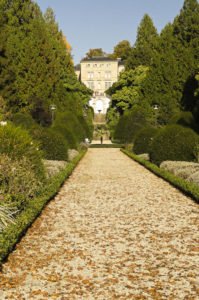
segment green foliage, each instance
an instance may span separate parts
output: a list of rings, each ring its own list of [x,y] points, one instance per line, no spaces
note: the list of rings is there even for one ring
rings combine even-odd
[[[94,49],[90,49],[86,55],[87,58],[91,58],[95,56],[104,56],[105,54],[105,52],[101,49],[103,48],[96,48]]]
[[[69,177],[76,166],[80,160],[84,155],[86,151],[82,151],[73,161],[68,164],[64,170],[54,177],[52,177],[46,185],[39,197],[31,199],[25,209],[20,213],[16,219],[14,224],[9,225],[4,231],[0,233],[0,264],[12,250],[16,244],[24,234],[34,221],[41,213],[41,212],[48,202],[56,195],[64,181]]]
[[[163,178],[164,179],[187,195],[189,196],[197,202],[199,203],[199,188],[196,184],[188,182],[180,178],[179,178],[165,170],[160,168],[152,163],[143,159],[139,157],[133,153],[123,149],[121,149],[122,152],[127,155],[131,158],[145,167],[159,177]]]
[[[38,179],[35,173],[34,168],[31,164],[27,157],[23,157],[17,160],[12,160],[8,155],[2,154],[0,156],[0,196],[1,204],[2,202],[5,206],[5,202],[10,206],[18,209],[22,209],[27,202],[33,197],[35,197],[42,185],[41,181]]]
[[[40,149],[42,150],[44,158],[48,160],[63,160],[63,161],[68,159],[68,145],[62,134],[59,133],[54,130],[50,129],[45,129],[40,132],[40,133],[38,137],[38,141],[40,145]]]
[[[132,143],[138,131],[147,125],[147,120],[146,111],[143,109],[139,107],[135,107],[135,108],[121,116],[115,130],[114,135],[114,140],[120,141],[122,143]]]
[[[185,0],[182,8],[179,15],[174,21],[174,32],[184,46],[190,46],[194,49],[195,55],[199,58],[198,54],[199,54],[198,48],[199,44],[199,17],[198,19],[199,11],[199,4],[197,0]]]
[[[150,158],[152,162],[158,165],[162,162],[167,160],[182,161],[196,161],[195,149],[199,143],[199,137],[193,130],[177,125],[168,125],[160,130],[156,136],[155,136],[151,145]]]
[[[146,128],[141,129],[136,136],[135,139],[133,147],[133,151],[137,154],[149,153],[150,151],[151,145],[154,137],[157,133],[159,131],[155,128],[150,127],[146,127]]]
[[[91,121],[90,123],[89,120],[87,123],[87,116],[89,119],[89,115],[85,115],[85,117],[83,116],[79,116],[77,117],[79,122],[79,124],[81,124],[82,129],[83,133],[82,138],[88,137],[86,138],[92,139],[93,130],[93,126]]]
[[[192,128],[193,130],[197,130],[197,125],[194,118],[192,113],[188,111],[185,111],[178,113],[174,115],[173,116],[170,120],[169,123],[172,124],[176,124],[186,127]]]
[[[113,54],[110,55],[110,57],[115,59],[120,58],[121,58],[122,61],[126,61],[126,60],[129,56],[131,52],[131,46],[129,41],[128,40],[124,40],[120,42],[114,47],[114,51]]]
[[[67,113],[62,113],[58,114],[53,125],[52,129],[62,135],[64,139],[68,144],[69,148],[73,149],[77,149],[78,145],[78,142],[82,139],[80,138],[82,135],[82,128],[80,129],[80,125],[75,115],[72,114],[72,112],[65,112]],[[75,129],[73,132],[73,128]]]
[[[157,55],[158,51],[158,34],[156,29],[151,18],[146,14],[141,21],[141,22],[138,28],[137,34],[137,38],[134,46],[131,51],[131,53],[128,58],[126,64],[126,68],[129,69],[134,69],[134,68],[139,66],[140,65],[148,66],[152,65],[154,57]]]
[[[129,109],[134,105],[140,102],[142,87],[144,81],[147,76],[148,71],[148,67],[143,66],[139,66],[134,70],[125,71],[120,74],[120,76],[119,81],[113,84],[113,85],[107,92],[112,98],[112,107],[116,107],[116,108],[119,112],[123,112]]]
[[[34,128],[38,128],[38,126],[39,126],[31,116],[30,114],[26,113],[19,112],[15,114],[12,117],[12,121],[14,124],[14,125],[19,127],[19,126],[26,130],[30,131],[34,129]]]
[[[107,112],[106,117],[107,121],[107,125],[110,133],[111,139],[114,135],[114,132],[120,117],[120,115],[118,111],[117,111],[115,107],[110,107]]]
[[[55,104],[58,111],[72,110],[76,116],[83,113],[83,106],[88,102],[91,91],[78,81],[75,74],[69,45],[59,28],[56,22],[52,9],[48,9],[44,16],[36,3],[30,0],[24,1],[17,0],[13,1],[2,0],[0,3],[0,24],[1,28],[0,37],[1,42],[0,49],[0,97],[5,101],[5,105],[4,113],[14,113],[18,112],[31,114],[34,120],[39,124],[43,126],[51,126],[51,113],[49,108],[51,104]]]
[[[44,168],[41,159],[42,156],[40,151],[38,149],[38,145],[35,143],[33,141],[29,135],[26,131],[18,127],[14,127],[13,125],[8,125],[4,126],[0,126],[0,154],[4,154],[11,158],[12,160],[17,161],[23,158],[25,158],[29,161],[32,168],[36,175],[40,180],[44,180],[45,176]]]

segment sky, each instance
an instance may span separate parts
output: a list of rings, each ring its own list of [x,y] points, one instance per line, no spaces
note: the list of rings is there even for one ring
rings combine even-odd
[[[63,32],[72,47],[72,53],[75,64],[79,63],[80,61],[91,48],[102,48],[105,52],[109,53],[113,52],[113,48],[122,40],[129,40],[132,45],[133,45],[136,39],[136,35],[139,24],[145,13],[149,14],[153,21],[159,33],[168,22],[172,22],[174,18],[178,15],[183,5],[184,0],[36,0],[43,12],[49,7],[53,9],[60,28]]]

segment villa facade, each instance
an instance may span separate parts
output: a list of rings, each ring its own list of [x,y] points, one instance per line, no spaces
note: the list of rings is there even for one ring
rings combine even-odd
[[[80,63],[79,68],[76,68],[76,73],[79,79],[89,88],[93,91],[93,95],[88,104],[93,107],[95,114],[100,114],[98,113],[106,114],[108,108],[110,103],[110,99],[106,94],[106,90],[113,85],[113,83],[118,81],[119,75],[122,70],[124,70],[124,66],[120,59],[112,59],[108,57],[94,57],[90,58],[86,58],[82,59]]]

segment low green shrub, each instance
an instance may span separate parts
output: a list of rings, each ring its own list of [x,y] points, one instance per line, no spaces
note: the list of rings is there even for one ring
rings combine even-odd
[[[84,127],[80,122],[78,118],[73,112],[67,111],[68,112],[63,112],[58,114],[53,125],[53,129],[59,132],[63,135],[67,142],[69,146],[69,148],[76,149],[77,149],[78,144],[82,141],[84,141],[85,137],[87,137],[87,133],[85,131]]]
[[[29,160],[25,157],[22,158],[14,162],[11,158],[4,154],[0,155],[0,199],[2,203],[6,203],[19,209],[21,209],[28,201],[30,199],[36,196],[38,191],[41,189],[42,185],[41,181],[37,177],[31,165]]]
[[[54,132],[62,136],[64,140],[68,145],[69,148],[72,149],[77,149],[78,147],[78,141],[73,132],[69,130],[69,128],[64,124],[57,124],[52,128]]]
[[[40,180],[44,180],[45,178],[45,172],[44,167],[42,163],[42,153],[39,151],[38,146],[31,138],[27,131],[24,130],[19,127],[16,127],[12,125],[7,125],[5,126],[0,126],[0,155],[5,154],[13,160],[13,161],[17,161],[23,158],[25,158],[30,162],[30,166],[32,166],[33,170],[36,175]]]
[[[14,124],[14,125],[19,127],[19,126],[23,128],[24,129],[28,130],[32,130],[34,128],[39,126],[33,119],[31,115],[27,113],[17,112],[19,113],[14,114],[12,117],[12,121]]]
[[[147,125],[147,118],[145,114],[145,111],[140,108],[136,107],[138,108],[135,108],[131,111],[127,112],[122,116],[120,118],[115,129],[114,136],[113,140],[117,140],[121,142],[119,143],[132,143],[134,140],[136,135],[139,131],[141,129]]]
[[[160,130],[154,138],[151,145],[150,150],[150,158],[152,162],[158,165],[162,162],[167,160],[182,161],[196,161],[196,155],[195,150],[199,142],[199,137],[193,130],[177,125],[168,125]]]
[[[48,160],[65,160],[65,162],[68,158],[68,145],[66,141],[62,135],[54,130],[50,129],[43,129],[37,137],[40,145],[40,149],[41,149],[43,153],[43,157]]]
[[[153,138],[157,133],[158,131],[158,129],[150,127],[146,128],[144,128],[139,131],[135,138],[134,144],[133,147],[133,151],[137,154],[149,153]]]

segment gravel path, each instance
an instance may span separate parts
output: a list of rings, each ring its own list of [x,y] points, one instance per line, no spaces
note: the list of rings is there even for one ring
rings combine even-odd
[[[117,149],[90,149],[54,200],[47,206],[42,215],[33,225],[4,265],[0,280],[0,299],[17,300],[25,299],[29,300],[36,299],[81,299],[86,300],[95,299],[99,300],[118,299],[143,299],[188,300],[199,299],[199,206],[171,186],[128,158]]]

